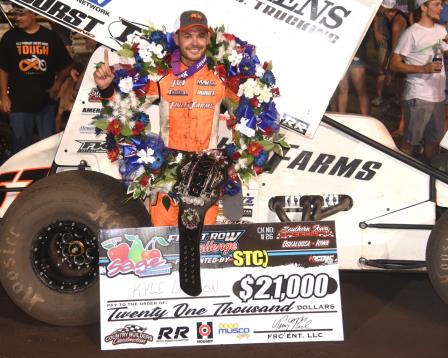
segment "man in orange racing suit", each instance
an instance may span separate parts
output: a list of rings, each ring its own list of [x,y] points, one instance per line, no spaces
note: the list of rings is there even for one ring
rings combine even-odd
[[[205,15],[198,11],[185,11],[181,15],[173,38],[179,49],[173,53],[171,64],[172,68],[167,75],[157,82],[151,82],[146,95],[155,100],[160,98],[159,110],[160,114],[160,134],[166,145],[172,149],[193,152],[217,147],[218,120],[221,103],[226,96],[237,102],[239,98],[224,86],[223,82],[214,73],[208,69],[205,52],[210,39],[210,31]],[[151,219],[154,226],[177,226],[179,207],[172,202],[167,210],[162,202],[164,194],[159,194],[151,207]],[[110,97],[112,93],[110,89],[114,76],[109,65],[106,51],[104,63],[94,73],[95,81],[103,97]],[[217,212],[217,205],[213,205],[206,213],[204,224],[212,224],[216,222]]]

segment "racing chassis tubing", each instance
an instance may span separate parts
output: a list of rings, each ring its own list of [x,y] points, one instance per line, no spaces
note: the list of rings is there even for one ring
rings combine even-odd
[[[376,149],[397,159],[418,170],[423,172],[431,176],[430,200],[435,202],[435,196],[434,179],[440,180],[448,184],[448,174],[421,162],[401,152],[398,152],[383,145],[367,137],[332,119],[325,115],[324,115],[321,121],[339,130],[344,133],[369,145]]]

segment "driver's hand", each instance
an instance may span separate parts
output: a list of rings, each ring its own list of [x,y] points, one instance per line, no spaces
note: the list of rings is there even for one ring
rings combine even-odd
[[[100,89],[106,89],[112,82],[114,78],[114,75],[111,70],[109,63],[108,51],[109,50],[105,49],[104,54],[104,63],[100,64],[97,68],[94,73],[94,78],[95,82]]]

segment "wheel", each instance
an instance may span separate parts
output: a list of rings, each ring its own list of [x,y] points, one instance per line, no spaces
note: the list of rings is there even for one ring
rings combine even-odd
[[[47,177],[33,184],[13,202],[3,219],[0,229],[0,280],[4,288],[13,301],[26,313],[39,320],[52,324],[69,326],[89,324],[98,321],[99,317],[98,240],[99,228],[140,227],[150,225],[149,215],[141,201],[128,200],[121,184],[118,180],[100,173],[88,171],[69,171]]]
[[[426,261],[428,274],[433,286],[437,293],[444,302],[448,304],[448,212],[445,212],[437,222],[430,235],[427,246],[426,253]]]

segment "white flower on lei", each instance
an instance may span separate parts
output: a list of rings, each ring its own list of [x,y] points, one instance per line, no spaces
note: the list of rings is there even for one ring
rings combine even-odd
[[[220,46],[218,50],[218,54],[216,55],[216,59],[221,62],[223,61],[224,57],[225,53],[226,55],[226,50],[224,46]]]
[[[133,86],[133,81],[132,77],[128,76],[129,77],[122,78],[119,83],[119,87],[121,92],[125,93],[129,93],[132,90]]]
[[[241,122],[237,124],[235,128],[236,130],[250,138],[254,137],[256,132],[255,129],[253,129],[247,126],[249,119],[242,117],[240,121]]]
[[[246,158],[240,158],[237,163],[236,163],[234,167],[236,171],[241,171],[239,170],[246,169],[248,167],[248,163]]]
[[[236,50],[232,50],[231,54],[229,55],[228,59],[232,66],[238,66],[238,65],[241,61],[243,57],[243,55],[238,53]]]
[[[226,40],[224,36],[224,32],[220,31],[216,32],[216,43],[222,43]]]
[[[138,52],[140,57],[141,57],[144,62],[148,63],[151,67],[155,66],[154,60],[152,58],[152,54],[153,54],[149,48],[145,48],[143,49],[139,48]]]
[[[151,148],[147,148],[145,151],[145,149],[141,149],[137,154],[139,158],[137,161],[137,163],[142,164],[150,164],[154,162],[155,161],[155,157],[153,156],[154,152],[155,151]]]
[[[149,48],[151,52],[155,54],[159,59],[161,59],[165,56],[165,52],[163,46],[159,44],[153,43],[151,43]]]
[[[239,86],[238,94],[236,94],[240,97],[244,95],[246,98],[250,99],[254,97],[256,93],[258,84],[257,85],[257,81],[251,78],[248,79],[248,80]]]
[[[256,94],[259,101],[262,102],[268,103],[270,100],[272,96],[272,94],[268,87],[267,86],[263,84],[257,88]]]
[[[256,73],[255,73],[258,78],[262,78],[265,72],[264,68],[263,67],[263,66],[258,64],[257,66],[256,64]]]

